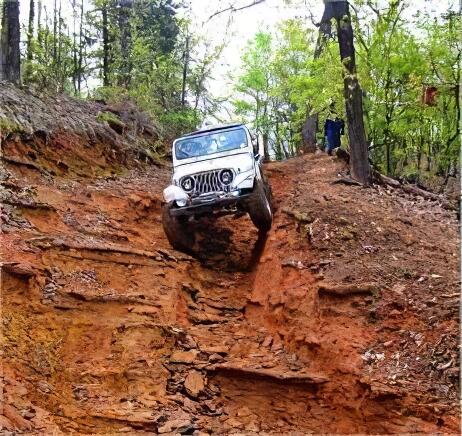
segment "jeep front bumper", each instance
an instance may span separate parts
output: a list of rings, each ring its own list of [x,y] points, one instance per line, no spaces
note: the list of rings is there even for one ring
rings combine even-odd
[[[188,205],[181,207],[172,207],[169,212],[174,216],[180,216],[211,213],[215,210],[235,206],[244,202],[249,198],[251,194],[245,194],[241,195],[227,195],[221,197],[217,195],[205,197],[197,197],[191,201]]]

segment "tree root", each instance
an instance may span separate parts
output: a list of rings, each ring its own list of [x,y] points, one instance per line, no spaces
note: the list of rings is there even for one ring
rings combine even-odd
[[[351,178],[347,177],[343,177],[341,178],[336,180],[331,184],[343,184],[348,185],[363,186],[361,183]]]

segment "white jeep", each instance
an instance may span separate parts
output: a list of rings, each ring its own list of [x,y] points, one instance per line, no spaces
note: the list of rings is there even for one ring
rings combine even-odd
[[[165,202],[162,218],[164,230],[171,245],[178,250],[190,252],[195,242],[195,235],[190,221],[205,215],[218,217],[223,215],[248,213],[253,223],[260,232],[267,232],[271,228],[273,215],[271,201],[271,188],[263,173],[262,167],[263,155],[260,149],[263,144],[251,135],[247,127],[241,124],[232,124],[228,125],[210,127],[182,136],[174,141],[172,149],[173,168],[172,183],[163,191]]]

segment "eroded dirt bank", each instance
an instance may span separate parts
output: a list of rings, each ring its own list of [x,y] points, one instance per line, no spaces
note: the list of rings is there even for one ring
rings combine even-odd
[[[3,415],[0,424],[6,430],[18,429],[27,434],[179,434],[436,433],[459,433],[458,387],[458,242],[456,217],[435,204],[378,187],[366,189],[333,183],[344,169],[343,163],[323,154],[267,166],[277,208],[274,225],[267,238],[259,237],[247,217],[198,223],[199,241],[195,258],[171,250],[160,227],[161,191],[169,179],[168,167],[140,167],[110,175],[51,173],[16,162],[5,162],[10,177],[3,183],[10,204],[2,210]],[[26,143],[9,141],[3,151],[13,159]]]

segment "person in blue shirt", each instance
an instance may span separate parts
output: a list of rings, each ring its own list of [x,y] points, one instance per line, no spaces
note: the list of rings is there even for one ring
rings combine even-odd
[[[344,134],[344,130],[345,124],[343,120],[336,116],[335,119],[326,119],[324,127],[324,134],[326,138],[327,143],[326,152],[330,155],[332,155],[332,151],[336,148],[340,147],[341,143],[340,136]]]

